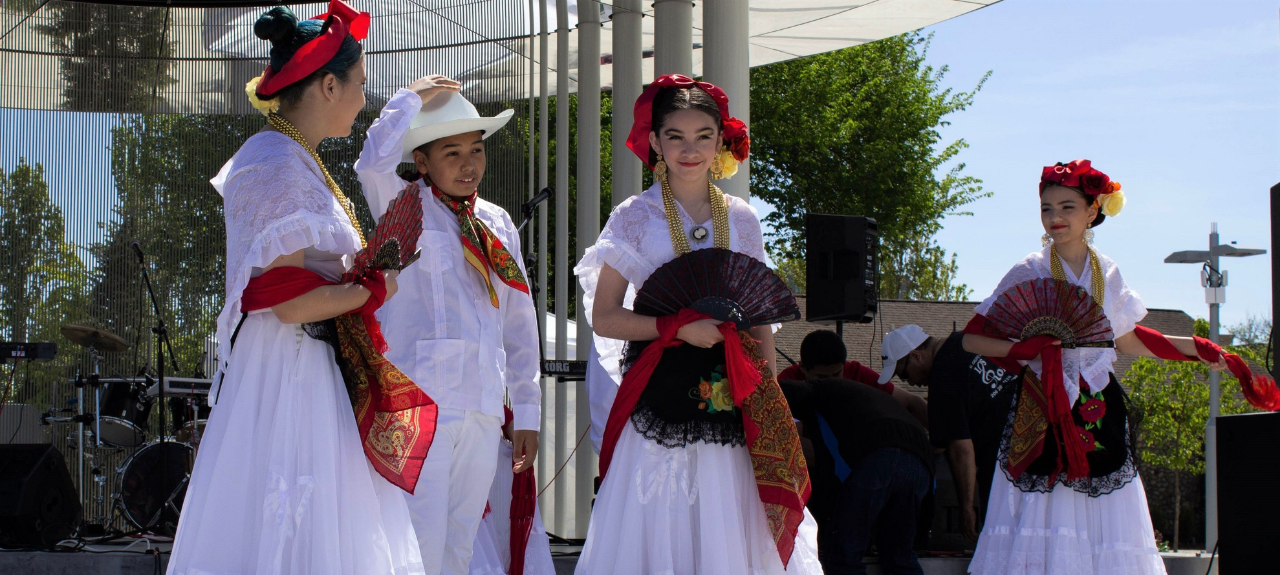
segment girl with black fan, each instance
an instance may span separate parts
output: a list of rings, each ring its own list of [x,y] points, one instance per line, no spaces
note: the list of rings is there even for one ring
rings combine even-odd
[[[816,527],[802,513],[809,491],[808,476],[794,424],[771,370],[774,360],[772,324],[799,317],[794,298],[766,264],[759,218],[745,200],[725,195],[711,180],[731,176],[748,152],[746,125],[728,114],[728,99],[719,87],[678,75],[657,78],[635,104],[635,122],[627,144],[655,172],[656,185],[616,207],[595,245],[588,249],[577,268],[601,366],[622,372],[600,450],[601,483],[577,573],[684,573],[715,574],[820,572],[813,544]]]
[[[965,330],[964,349],[994,359],[1015,372],[1027,367],[1004,434],[985,520],[969,572],[983,574],[1164,574],[1164,563],[1158,554],[1144,490],[1135,465],[1127,399],[1114,376],[1115,351],[1157,358],[1144,344],[1138,324],[1147,311],[1137,294],[1127,287],[1115,263],[1091,246],[1092,230],[1110,216],[1117,216],[1126,202],[1119,185],[1084,159],[1043,168],[1039,189],[1044,248],[1027,256],[1007,273],[993,294],[976,307],[977,315]],[[1187,356],[1198,357],[1194,339],[1171,337],[1165,339]],[[1221,360],[1209,364],[1221,369]]]

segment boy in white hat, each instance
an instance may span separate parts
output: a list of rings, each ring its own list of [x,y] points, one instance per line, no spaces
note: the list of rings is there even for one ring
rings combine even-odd
[[[494,474],[502,434],[504,395],[509,395],[513,412],[513,468],[517,473],[532,466],[538,447],[537,431],[540,423],[539,348],[536,315],[521,261],[519,238],[508,212],[476,195],[485,170],[485,140],[509,121],[512,111],[485,118],[459,92],[460,84],[442,75],[421,78],[393,96],[371,127],[355,167],[375,219],[407,185],[395,172],[401,162],[413,162],[420,177],[416,182],[424,207],[421,258],[399,275],[399,295],[377,313],[390,348],[386,356],[433,398],[439,407],[436,434],[413,495],[406,494],[426,572],[465,575]]]

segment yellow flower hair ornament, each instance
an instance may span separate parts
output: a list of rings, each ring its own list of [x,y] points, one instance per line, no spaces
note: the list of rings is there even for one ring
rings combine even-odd
[[[260,75],[250,80],[245,86],[245,92],[252,107],[259,111],[264,116],[277,112],[280,106],[279,98],[275,98],[268,100],[261,100],[256,94],[256,90],[258,85],[262,79]]]
[[[727,146],[722,146],[713,159],[710,169],[710,174],[712,179],[717,179],[729,178],[736,174],[739,167],[739,163],[731,151]]]
[[[1113,217],[1119,215],[1126,204],[1127,200],[1125,195],[1120,189],[1120,183],[1112,181],[1110,185],[1112,192],[1101,195],[1098,199],[1099,206],[1102,214],[1108,217]]]

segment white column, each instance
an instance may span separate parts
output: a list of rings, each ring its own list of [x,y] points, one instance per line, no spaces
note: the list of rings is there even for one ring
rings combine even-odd
[[[539,53],[539,110],[538,121],[539,163],[538,188],[543,189],[549,184],[549,146],[548,141],[549,119],[549,27],[547,11],[547,3],[552,0],[532,0],[539,3],[540,20],[539,33],[540,40]],[[547,259],[548,241],[548,209],[545,203],[538,207],[537,228],[538,232],[537,248],[538,260],[536,281],[540,291],[535,305],[538,316],[541,346],[545,357],[546,339],[546,296],[548,273]],[[540,428],[539,443],[543,456],[539,458],[538,477],[549,478],[554,468],[547,454],[552,451],[547,448],[550,435],[550,423],[554,423],[548,400],[550,387],[545,377],[542,381],[542,424]],[[547,498],[540,498],[539,505],[541,509],[548,509]],[[544,523],[551,523],[544,518]]]
[[[556,0],[557,23],[556,164],[556,185],[555,232],[556,236],[555,265],[556,278],[554,287],[556,324],[555,358],[561,360],[567,359],[568,280],[572,273],[568,265],[569,221],[569,167],[570,159],[569,68],[570,56],[567,0]],[[557,381],[555,405],[555,465],[557,469],[566,460],[569,446],[567,383]],[[561,477],[555,483],[555,533],[566,533],[569,502],[569,483],[566,477]]]
[[[693,2],[689,0],[656,0],[654,4],[655,12],[655,51],[654,58],[655,76],[676,73],[692,76],[692,14]],[[726,0],[710,0],[706,3],[719,2]]]
[[[642,191],[642,163],[625,145],[633,123],[633,108],[643,89],[642,66],[643,53],[642,40],[642,6],[640,0],[615,0],[612,16],[613,85],[612,132],[612,203],[615,207],[627,198]]]
[[[749,12],[747,0],[713,0],[703,2],[703,71],[705,80],[724,89],[729,98],[731,115],[750,125],[749,38]],[[744,199],[749,198],[749,161],[742,163],[735,177],[715,182],[726,192]]]
[[[578,88],[577,147],[577,198],[576,257],[580,261],[586,249],[594,243],[600,228],[600,102],[601,98],[600,39],[601,30],[599,6],[595,0],[579,1],[578,52],[579,81]],[[593,493],[593,479],[596,474],[596,460],[594,452],[588,444],[576,450],[574,467],[575,471],[574,522],[576,538],[585,538],[591,511],[590,503]],[[577,287],[576,360],[585,360],[589,354],[592,331],[587,321],[583,303],[583,293],[578,281],[573,281]],[[576,431],[572,436],[574,443],[590,429],[590,408],[586,392],[585,382],[578,382],[575,395]]]

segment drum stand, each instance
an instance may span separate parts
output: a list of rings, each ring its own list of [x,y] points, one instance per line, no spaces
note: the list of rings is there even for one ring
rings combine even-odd
[[[100,411],[101,403],[99,363],[103,356],[91,345],[87,349],[89,356],[91,373],[87,377],[77,376],[75,383],[77,395],[77,416],[72,419],[77,422],[77,454],[79,497],[83,505],[85,501],[85,465],[86,455],[84,450],[85,438],[85,422],[92,421],[93,425],[94,447],[101,447]],[[93,414],[85,414],[85,386],[90,386],[93,390],[95,401]]]

